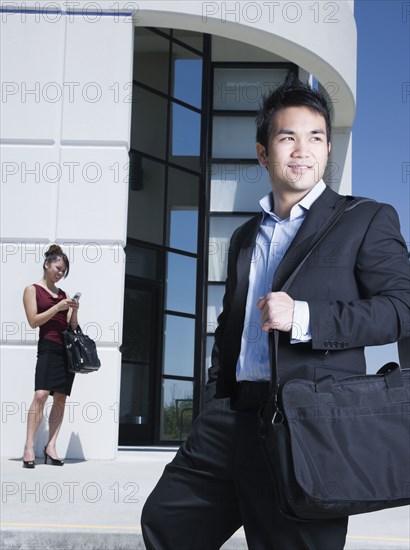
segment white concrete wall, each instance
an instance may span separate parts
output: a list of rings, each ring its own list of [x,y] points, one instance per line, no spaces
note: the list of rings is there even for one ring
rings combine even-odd
[[[42,275],[43,253],[51,241],[61,244],[71,260],[71,273],[61,286],[71,294],[81,290],[80,323],[97,342],[102,365],[98,373],[77,376],[66,409],[66,418],[59,438],[58,451],[61,456],[109,459],[116,457],[118,436],[118,409],[121,357],[118,349],[122,333],[124,266],[128,186],[127,182],[131,103],[128,98],[131,90],[133,51],[133,24],[129,17],[114,18],[114,13],[95,21],[91,16],[51,13],[3,13],[1,27],[1,161],[2,175],[1,198],[1,388],[2,410],[1,453],[5,456],[21,456],[25,437],[27,412],[33,395],[37,332],[29,328],[23,309],[22,294],[25,286],[39,280]],[[44,424],[37,439],[36,452],[40,455],[46,436]]]

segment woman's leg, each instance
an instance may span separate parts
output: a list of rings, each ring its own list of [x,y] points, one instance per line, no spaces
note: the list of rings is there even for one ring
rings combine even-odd
[[[65,404],[67,396],[61,393],[55,392],[53,396],[53,404],[50,412],[49,419],[49,434],[48,441],[46,446],[46,450],[49,456],[55,459],[58,458],[55,447],[57,438],[61,427],[64,415],[65,408]]]
[[[49,395],[49,391],[45,390],[38,390],[34,392],[34,397],[27,415],[27,433],[23,457],[23,461],[31,461],[35,459],[34,444],[34,438],[42,420],[44,407],[45,404]]]

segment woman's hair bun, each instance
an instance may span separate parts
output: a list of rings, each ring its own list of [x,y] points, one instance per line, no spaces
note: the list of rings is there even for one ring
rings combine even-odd
[[[61,256],[63,255],[63,251],[61,247],[55,244],[51,244],[49,248],[45,253],[44,255],[47,259],[50,256]]]
[[[44,254],[45,259],[43,265],[43,270],[46,270],[46,263],[54,262],[61,259],[65,262],[66,269],[64,277],[67,277],[70,268],[70,264],[69,260],[67,256],[59,245],[52,244]]]

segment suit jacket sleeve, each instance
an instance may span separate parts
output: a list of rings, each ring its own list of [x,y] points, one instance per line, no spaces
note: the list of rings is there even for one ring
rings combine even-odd
[[[369,224],[358,249],[355,266],[355,276],[359,292],[359,299],[348,301],[335,299],[313,300],[309,301],[313,349],[328,349],[332,347],[351,348],[389,343],[410,336],[410,273],[407,248],[401,235],[397,213],[390,205],[379,205]]]

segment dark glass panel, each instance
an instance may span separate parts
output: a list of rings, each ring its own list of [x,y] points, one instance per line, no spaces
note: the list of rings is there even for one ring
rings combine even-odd
[[[166,152],[167,107],[167,100],[155,94],[133,85],[133,102],[131,132],[131,148],[164,159]]]
[[[173,37],[190,46],[201,52],[203,51],[203,34],[190,31],[191,30],[177,29],[173,29]]]
[[[126,260],[126,275],[148,279],[156,280],[160,280],[161,276],[161,255],[159,251],[153,249],[147,248],[132,244],[128,244],[125,248]]]
[[[156,368],[156,341],[158,297],[158,291],[153,287],[131,287],[128,279],[126,283],[124,305],[123,341],[121,348],[122,356],[119,419],[119,445],[134,445],[143,441],[151,441],[153,430],[153,380]]]
[[[131,154],[130,167],[130,186],[128,204],[128,227],[127,234],[129,238],[137,239],[158,244],[163,244],[164,205],[165,199],[165,167],[161,163],[153,161],[143,157],[137,153]],[[136,167],[132,168],[135,162]]]
[[[135,36],[134,75],[134,79],[150,86],[164,93],[168,93],[169,50],[169,40],[145,28],[140,27],[136,27],[135,32]]]
[[[124,312],[123,338],[121,350],[124,361],[133,362],[141,364],[149,364],[150,360],[150,344],[152,299],[151,294],[142,290],[125,287]]]

